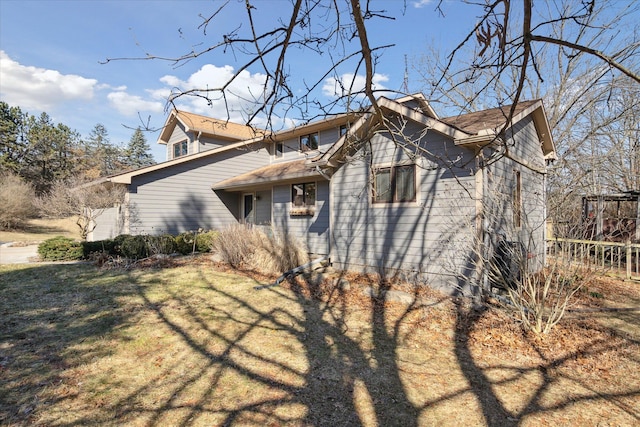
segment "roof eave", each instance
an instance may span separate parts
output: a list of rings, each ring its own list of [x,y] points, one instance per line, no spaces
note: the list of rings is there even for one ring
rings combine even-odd
[[[321,178],[326,181],[326,179],[320,172],[311,169],[307,171],[288,174],[286,176],[271,178],[259,178],[236,183],[228,185],[222,181],[211,186],[212,190],[217,191],[227,191],[236,192],[246,190],[255,190],[257,187],[264,186],[275,183],[285,184],[291,182],[295,182],[301,179],[314,178]]]
[[[422,125],[436,132],[453,139],[462,139],[470,135],[453,127],[439,120],[424,114],[388,98],[384,97],[380,97],[377,102],[380,108],[390,112],[394,112]],[[319,158],[315,162],[319,164],[323,164],[336,165],[336,158],[344,151],[342,150],[348,138],[360,138],[364,136],[366,132],[373,130],[373,123],[377,118],[372,106],[367,111],[363,112],[352,128],[335,143]]]
[[[273,141],[282,141],[296,136],[303,135],[326,129],[328,126],[346,123],[351,119],[358,117],[357,113],[353,112],[351,113],[345,113],[336,115],[307,124],[298,126],[278,132],[269,135]]]
[[[184,156],[171,160],[142,168],[129,172],[119,174],[109,178],[110,181],[116,183],[131,184],[131,178],[137,176],[152,172],[183,163],[204,157],[206,157],[234,149],[242,148],[257,143],[261,142],[265,139],[262,137],[259,137],[226,145],[221,147]]]
[[[177,110],[173,109],[170,113],[165,122],[163,126],[160,134],[157,141],[158,144],[166,145],[167,144],[175,126],[175,121],[178,121],[177,114]]]

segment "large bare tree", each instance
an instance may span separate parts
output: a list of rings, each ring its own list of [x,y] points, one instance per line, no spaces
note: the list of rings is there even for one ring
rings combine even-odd
[[[195,87],[173,93],[169,101],[186,96],[198,97],[212,103],[221,101],[227,103],[230,97],[241,96],[251,99],[253,107],[244,113],[249,124],[259,116],[265,117],[270,125],[274,115],[295,114],[296,118],[309,119],[309,115],[326,114],[339,110],[360,108],[360,103],[354,101],[365,99],[377,110],[375,77],[377,64],[384,59],[384,50],[393,46],[382,44],[372,44],[369,34],[378,22],[396,18],[373,1],[345,0],[292,0],[287,8],[282,7],[281,18],[276,22],[263,22],[260,11],[272,5],[249,0],[238,2],[228,0],[211,12],[201,14],[202,21],[199,28],[211,43],[169,57],[156,55],[151,52],[144,57],[135,59],[166,60],[178,65],[215,52],[225,52],[237,66],[229,79],[217,87]],[[640,83],[637,57],[640,40],[637,27],[620,27],[629,24],[628,17],[639,7],[633,2],[585,0],[581,2],[570,0],[535,3],[531,0],[499,0],[465,1],[470,13],[478,16],[477,23],[448,55],[439,73],[431,78],[437,88],[448,86],[454,90],[462,86],[474,85],[477,97],[500,86],[505,97],[515,106],[532,80],[545,81],[537,57],[540,51],[549,45],[559,47],[564,57],[594,57],[602,66],[602,71],[611,75],[625,75],[634,82]],[[316,72],[305,77],[302,87],[294,87],[295,60],[308,52],[321,56]],[[264,84],[260,93],[234,93],[234,83],[248,71],[264,74]],[[216,32],[216,28],[228,28],[224,14],[229,8],[243,8],[243,16],[231,30]],[[333,78],[337,87],[337,99],[328,102],[318,94],[327,78]],[[433,9],[423,8],[421,13],[440,13],[446,20],[448,4],[441,1],[433,4]],[[463,53],[468,50],[474,51],[471,59]],[[127,58],[108,58],[106,62]],[[559,23],[565,29],[557,33]]]
[[[557,159],[550,167],[548,182],[550,215],[577,223],[580,218],[581,195],[638,189],[637,134],[634,130],[640,128],[637,115],[639,85],[637,79],[628,75],[630,69],[638,70],[638,25],[631,19],[639,10],[633,3],[611,2],[557,2],[552,5],[546,4],[531,17],[537,31],[547,33],[548,37],[532,39],[536,47],[527,76],[522,79],[524,69],[516,64],[524,59],[513,53],[509,55],[511,68],[500,62],[500,50],[484,44],[498,35],[484,27],[477,36],[483,42],[475,46],[461,45],[453,54],[436,49],[430,50],[416,65],[426,92],[430,93],[431,100],[445,106],[453,106],[459,111],[471,111],[499,104],[512,104],[516,96],[529,99],[543,98],[557,150]],[[606,49],[625,66],[619,69],[590,50]],[[557,40],[571,41],[572,48]],[[490,59],[486,59],[487,52],[491,47]],[[491,38],[482,34],[491,32]]]

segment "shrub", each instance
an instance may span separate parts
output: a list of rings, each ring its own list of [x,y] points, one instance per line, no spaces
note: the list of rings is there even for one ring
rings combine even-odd
[[[175,240],[173,236],[167,234],[159,236],[146,236],[145,240],[147,249],[147,253],[151,255],[162,254],[171,254],[176,252],[177,245]]]
[[[35,199],[35,193],[32,185],[24,181],[18,176],[11,173],[4,173],[0,175],[0,228],[4,228],[9,229],[22,227],[26,219],[33,217],[35,210],[33,202]]]
[[[307,249],[303,243],[298,239],[291,235],[279,230],[272,229],[268,234],[262,233],[262,237],[259,241],[260,243],[255,249],[250,258],[251,265],[256,269],[262,272],[279,274],[285,272],[308,262],[309,258]]]
[[[195,242],[194,233],[190,231],[181,233],[175,237],[176,246],[176,250],[181,254],[185,255],[190,254],[194,252]]]
[[[493,263],[489,266],[491,280],[505,291],[508,303],[507,308],[511,310],[516,320],[522,325],[523,329],[536,335],[546,335],[562,320],[575,295],[595,277],[596,269],[589,265],[556,258],[551,260],[541,271],[529,271],[527,264],[527,251],[517,250],[509,250],[504,255],[509,261],[512,268],[505,268],[505,263]]]
[[[288,234],[277,230],[265,233],[256,228],[252,228],[241,225],[234,225],[222,231],[214,241],[214,247],[224,261],[237,268],[243,264],[248,264],[254,269],[267,274],[279,274],[310,261],[306,248],[299,240]]]
[[[260,242],[262,236],[256,228],[252,228],[241,224],[234,224],[220,231],[218,238],[215,239],[214,248],[218,253],[223,261],[236,268],[240,267],[253,253]]]
[[[49,261],[59,261],[78,260],[83,257],[83,248],[81,243],[65,237],[59,236],[45,241],[38,246],[38,253],[41,259]]]
[[[210,252],[214,244],[214,242],[219,233],[215,231],[200,232],[202,231],[195,232],[190,231],[179,234],[175,238],[176,246],[176,250],[180,253],[184,255],[190,254],[194,252]]]
[[[115,255],[115,241],[112,239],[108,239],[104,240],[101,240],[89,242],[85,241],[82,242],[83,254],[84,258],[88,258],[93,253],[104,253],[112,255]]]
[[[121,242],[117,250],[119,254],[126,258],[133,259],[140,259],[145,258],[149,256],[148,248],[146,242],[146,236],[138,235],[133,236],[127,235],[121,239]]]
[[[123,234],[116,236],[113,240],[113,245],[112,254],[115,255],[119,256],[123,256],[122,250],[121,250],[123,242],[129,238],[133,237],[132,236],[128,234]]]
[[[216,239],[219,237],[219,232],[215,231],[206,231],[208,232],[199,233],[196,237],[196,250],[201,253],[210,252],[212,249]]]

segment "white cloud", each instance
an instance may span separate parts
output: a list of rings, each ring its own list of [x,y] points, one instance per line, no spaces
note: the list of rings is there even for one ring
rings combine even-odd
[[[30,66],[24,66],[10,58],[4,51],[0,51],[0,97],[6,102],[11,105],[19,106],[24,109],[32,109],[44,111],[70,100],[92,100],[98,82],[94,79],[90,79],[71,74],[62,74],[58,71]]]
[[[192,112],[218,118],[226,118],[228,113],[231,121],[242,122],[255,110],[255,106],[262,101],[264,92],[264,84],[266,80],[266,75],[258,73],[252,74],[244,69],[225,90],[226,96],[226,103],[219,90],[235,75],[234,67],[228,65],[220,67],[207,63],[186,80],[182,80],[176,76],[166,75],[159,80],[168,86],[167,90],[174,94],[192,91],[199,96],[191,96],[185,95],[177,98],[175,102],[178,107]],[[200,96],[208,96],[210,102]],[[163,92],[155,91],[156,95]]]
[[[120,113],[127,116],[136,116],[140,111],[151,112],[163,112],[164,105],[163,102],[146,100],[139,96],[129,94],[123,91],[116,91],[108,94],[107,97],[112,106]]]
[[[322,89],[324,95],[333,98],[345,96],[349,93],[360,93],[364,90],[366,79],[366,77],[362,75],[355,75],[352,73],[344,73],[338,79],[334,77],[327,78],[324,83]],[[372,90],[377,91],[387,89],[382,83],[386,82],[390,79],[385,75],[377,73],[373,75],[372,82]]]
[[[421,8],[433,3],[433,0],[420,0],[412,2],[412,3],[415,8]]]

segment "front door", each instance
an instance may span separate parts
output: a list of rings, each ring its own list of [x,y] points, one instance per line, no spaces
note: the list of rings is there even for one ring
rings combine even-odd
[[[255,222],[254,193],[248,193],[243,195],[243,219],[245,224],[254,224]]]

